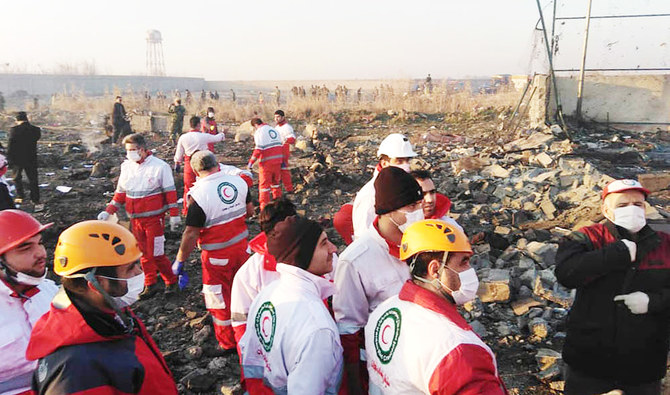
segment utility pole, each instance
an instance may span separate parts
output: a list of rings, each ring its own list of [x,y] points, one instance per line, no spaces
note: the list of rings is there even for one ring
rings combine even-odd
[[[587,53],[587,48],[591,15],[591,10],[592,0],[589,0],[587,9],[585,30],[584,37],[582,60],[581,65],[578,86],[576,113],[577,119],[582,120],[582,111],[583,91],[585,72],[585,65]]]

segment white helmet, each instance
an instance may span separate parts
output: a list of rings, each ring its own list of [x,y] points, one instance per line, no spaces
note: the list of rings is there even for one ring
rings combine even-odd
[[[383,140],[380,145],[377,152],[377,157],[381,157],[381,155],[385,155],[391,158],[399,158],[414,157],[418,155],[413,149],[411,143],[408,138],[401,134],[397,133],[392,133]]]

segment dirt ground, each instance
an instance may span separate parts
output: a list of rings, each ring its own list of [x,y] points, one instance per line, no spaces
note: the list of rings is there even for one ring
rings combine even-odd
[[[392,131],[401,131],[411,138],[422,161],[413,164],[430,167],[438,188],[450,184],[452,175],[451,163],[442,152],[427,148],[424,137],[428,132],[469,138],[457,144],[484,150],[500,146],[502,135],[497,129],[509,108],[499,109],[483,109],[469,113],[425,115],[410,114],[404,119],[384,113],[352,112],[323,115],[319,136],[310,152],[296,150],[292,155],[292,175],[297,191],[289,196],[308,217],[320,220],[341,253],[345,245],[332,227],[332,217],[342,204],[352,201],[356,192],[372,175],[377,145],[385,135]],[[45,238],[48,252],[52,254],[58,233],[78,221],[95,218],[111,198],[125,152],[122,148],[105,143],[97,145],[97,152],[91,152],[92,145],[85,145],[86,120],[76,114],[52,114],[45,112],[33,117],[33,123],[43,128],[43,136],[39,146],[39,177],[44,208],[33,214],[42,222],[54,222],[55,226],[46,231]],[[236,355],[224,355],[217,347],[211,329],[211,319],[207,314],[200,292],[199,255],[193,253],[187,267],[192,280],[184,292],[168,298],[160,295],[150,300],[138,302],[134,307],[147,326],[166,358],[183,394],[221,394],[221,386],[233,391],[239,374]],[[544,394],[557,393],[535,377],[538,370],[535,355],[537,347],[547,347],[560,350],[560,338],[548,338],[532,345],[525,333],[500,338],[492,329],[496,322],[514,320],[502,315],[493,306],[484,310],[486,314],[479,319],[495,334],[485,339],[495,352],[502,377],[512,394]],[[244,167],[253,148],[253,141],[235,142],[232,133],[216,150],[221,163]],[[172,163],[173,149],[167,142],[167,132],[145,132],[157,157]],[[166,254],[173,260],[179,247],[180,233],[166,232]],[[292,120],[287,114],[298,135],[305,129],[306,120]],[[255,217],[248,221],[252,238],[260,231]],[[98,163],[104,177],[91,177],[92,166]],[[179,193],[182,186],[181,174],[175,174],[175,180]],[[57,186],[73,187],[71,191],[63,193],[56,191]],[[30,203],[21,207],[29,212],[36,211]],[[476,234],[481,229],[465,227],[469,234]],[[52,127],[56,118],[69,120]],[[257,189],[255,185],[251,194],[257,200]],[[457,208],[459,197],[451,196]],[[611,162],[603,162],[602,167],[613,166]],[[446,142],[440,146],[447,147],[452,143]],[[238,125],[227,125],[233,130]],[[627,173],[625,167],[618,173]]]

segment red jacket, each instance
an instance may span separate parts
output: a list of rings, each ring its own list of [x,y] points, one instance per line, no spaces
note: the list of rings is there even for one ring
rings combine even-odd
[[[33,379],[33,389],[36,394],[79,394],[94,395],[131,394],[178,394],[173,377],[161,353],[141,321],[128,308],[126,312],[134,318],[135,326],[131,333],[119,332],[109,336],[102,336],[91,327],[84,318],[77,307],[73,304],[65,291],[61,289],[52,302],[51,309],[34,326],[26,353],[27,360],[40,360]],[[110,315],[110,327],[114,327],[114,318]]]
[[[273,255],[270,254],[267,247],[267,237],[265,233],[261,232],[249,242],[248,247],[254,252],[259,254],[263,256],[263,266],[265,270],[270,271],[276,271],[276,267],[277,263]]]

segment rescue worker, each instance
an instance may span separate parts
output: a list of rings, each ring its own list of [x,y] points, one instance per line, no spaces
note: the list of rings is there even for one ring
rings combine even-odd
[[[27,360],[25,356],[32,329],[39,318],[49,310],[49,304],[59,288],[52,281],[45,278],[47,273],[46,262],[47,254],[42,242],[41,233],[53,224],[42,225],[30,215],[22,211],[10,209],[0,212],[0,331],[2,338],[0,349],[0,394],[30,394],[32,375],[37,366],[35,361]]]
[[[168,111],[172,116],[172,121],[170,139],[171,143],[174,144],[178,141],[177,140],[181,134],[183,129],[183,122],[186,111],[186,109],[181,103],[181,98],[175,98],[173,104],[169,105]]]
[[[249,233],[245,221],[246,217],[253,215],[253,207],[246,182],[240,177],[227,175],[219,170],[219,165],[214,154],[208,151],[198,151],[192,158],[192,166],[199,178],[189,193],[189,204],[186,225],[176,259],[172,267],[174,274],[184,275],[184,264],[195,247],[197,243],[201,249],[203,292],[206,307],[212,316],[215,335],[222,349],[227,350],[235,350],[236,343],[231,324],[230,301],[231,289],[234,275],[248,257],[247,249]]]
[[[281,180],[287,192],[293,192],[294,187],[292,182],[290,168],[289,169],[290,146],[295,145],[296,137],[293,129],[291,125],[287,123],[284,111],[282,110],[277,110],[274,114],[274,119],[276,123],[275,129],[279,132],[283,145],[282,147],[283,151],[283,161],[281,167]]]
[[[284,158],[283,151],[283,145],[281,137],[277,131],[265,123],[259,118],[253,118],[250,123],[255,129],[254,138],[255,148],[248,162],[247,169],[252,170],[254,163],[259,161],[259,200],[261,209],[273,199],[279,198],[282,194],[281,187],[281,166]]]
[[[35,204],[39,204],[40,198],[40,193],[38,183],[38,174],[37,143],[41,136],[41,129],[31,124],[28,120],[27,114],[23,111],[16,112],[16,125],[10,128],[8,138],[7,157],[16,189],[19,198],[24,199],[24,189],[22,179],[23,171],[28,179],[31,201]]]
[[[120,175],[114,196],[104,211],[98,215],[98,220],[106,220],[123,206],[131,220],[132,231],[139,244],[142,254],[140,261],[145,275],[145,290],[139,295],[143,299],[150,298],[161,290],[157,280],[158,271],[165,285],[165,294],[174,294],[177,290],[177,277],[172,273],[170,261],[165,255],[164,214],[169,211],[171,231],[177,231],[181,220],[179,213],[175,186],[171,168],[167,163],[154,156],[148,148],[144,137],[140,134],[132,134],[125,137],[122,142],[127,152],[126,159],[121,165]]]
[[[8,163],[4,155],[0,155],[0,210],[12,209],[16,208],[12,196],[10,192],[10,186],[5,177],[5,175],[8,169]]]
[[[214,135],[207,133],[201,133],[198,129],[200,125],[200,118],[196,116],[192,116],[189,121],[190,127],[190,131],[180,136],[178,140],[174,158],[176,172],[183,163],[183,180],[184,186],[182,215],[186,215],[188,207],[188,192],[196,180],[196,176],[191,167],[190,162],[190,157],[196,152],[203,150],[207,150],[209,145],[218,142],[224,141],[226,134],[220,133]]]
[[[422,206],[424,214],[424,218],[429,219],[439,219],[459,228],[462,232],[463,231],[462,227],[449,215],[452,202],[448,197],[438,192],[432,179],[429,172],[425,170],[417,170],[410,172],[422,189],[423,197]]]
[[[612,181],[602,191],[602,212],[607,221],[582,228],[570,234],[558,248],[555,274],[560,284],[577,290],[575,300],[568,314],[566,337],[562,352],[565,363],[565,395],[602,393],[617,389],[627,394],[661,394],[661,379],[666,375],[666,363],[670,338],[670,323],[667,318],[670,307],[670,234],[652,230],[645,222],[645,201],[649,191],[636,181],[624,179]]]
[[[380,170],[389,166],[393,166],[400,167],[409,173],[410,167],[409,160],[416,155],[408,138],[398,133],[391,133],[381,143],[378,149],[377,154],[379,161],[371,179],[362,187],[356,195],[353,204],[346,204],[335,214],[333,222],[336,229],[348,245],[356,238],[359,237],[368,229],[375,217],[375,197],[374,182]]]
[[[403,234],[399,258],[409,264],[412,278],[403,285],[398,295],[394,295],[382,303],[371,313],[365,328],[365,351],[370,382],[370,394],[420,393],[425,394],[508,394],[499,376],[494,353],[482,341],[459,313],[457,307],[475,298],[479,283],[475,271],[468,263],[473,252],[465,234],[457,227],[441,220],[425,220],[412,224]]]
[[[68,228],[60,235],[54,255],[54,271],[62,277],[62,286],[51,304],[51,308],[36,324],[32,332],[26,355],[29,360],[39,360],[38,367],[33,376],[32,387],[36,394],[178,394],[173,377],[158,348],[142,323],[128,307],[136,301],[143,287],[144,275],[138,261],[142,253],[132,233],[120,225],[105,221],[92,220],[78,223]]]
[[[267,204],[260,213],[259,218],[261,232],[249,242],[249,249],[255,253],[238,269],[233,280],[231,295],[231,315],[232,325],[236,341],[239,343],[246,330],[246,325],[249,309],[253,301],[261,290],[269,284],[279,278],[279,274],[276,269],[277,263],[274,257],[268,252],[267,243],[267,236],[274,228],[276,224],[291,216],[296,215],[295,206],[285,197]],[[264,385],[262,374],[255,378],[252,371],[252,377],[246,377],[242,373],[241,382],[248,393],[253,395],[264,394],[273,395],[273,391]]]
[[[206,116],[202,119],[201,130],[204,133],[215,135],[219,133],[217,123],[215,119],[215,112],[213,107],[208,107]],[[214,152],[214,143],[209,143],[207,148],[210,152]]]
[[[399,247],[403,231],[413,223],[424,219],[421,204],[423,196],[419,185],[405,170],[392,166],[381,169],[375,180],[375,211],[377,215],[370,228],[345,249],[339,259],[335,274],[335,283],[337,290],[333,298],[333,308],[344,350],[345,368],[350,394],[357,394],[364,390],[366,383],[366,366],[361,360],[361,350],[364,346],[363,329],[367,321],[369,313],[387,298],[397,294],[402,286],[410,277],[409,269],[399,258]]]
[[[298,216],[291,216],[278,223],[267,237],[268,250],[277,260],[279,279],[262,289],[250,307],[247,327],[255,329],[246,331],[240,343],[243,370],[245,377],[262,377],[274,393],[303,394],[334,394],[338,391],[342,374],[342,351],[336,326],[323,301],[334,292],[333,283],[322,277],[333,269],[333,255],[336,249],[318,223]]]

